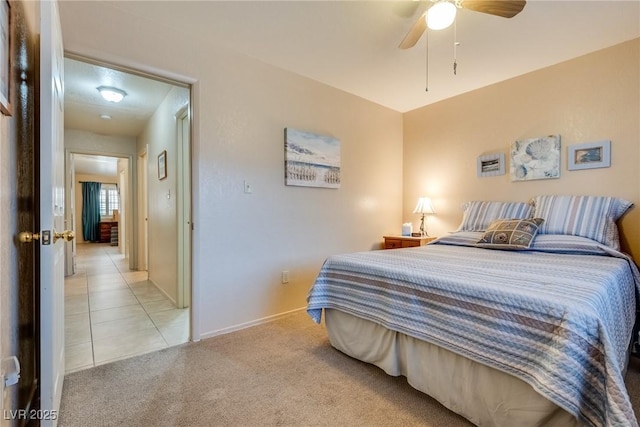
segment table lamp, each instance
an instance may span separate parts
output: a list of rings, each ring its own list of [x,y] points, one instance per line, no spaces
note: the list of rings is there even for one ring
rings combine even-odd
[[[421,220],[420,231],[421,236],[428,236],[425,225],[425,214],[434,214],[435,212],[432,205],[430,198],[426,197],[420,197],[414,210],[413,213],[417,213],[422,214]]]

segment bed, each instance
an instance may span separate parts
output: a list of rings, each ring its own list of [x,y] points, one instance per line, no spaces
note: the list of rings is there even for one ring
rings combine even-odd
[[[620,251],[615,221],[632,205],[619,199],[581,196],[544,196],[525,206],[499,202],[479,202],[465,210],[460,230],[423,247],[354,253],[331,256],[325,262],[309,294],[307,312],[319,324],[323,313],[331,345],[348,355],[380,367],[392,376],[404,375],[412,386],[426,393],[477,425],[638,426],[624,383],[636,313],[636,301],[640,276],[632,259]],[[493,226],[497,223],[513,231],[513,221],[530,234],[528,242],[512,232],[505,245],[503,232]]]

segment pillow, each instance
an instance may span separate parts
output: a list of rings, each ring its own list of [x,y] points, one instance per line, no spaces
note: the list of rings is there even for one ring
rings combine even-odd
[[[558,196],[546,195],[544,196],[536,196],[533,200],[535,217],[542,217],[545,221],[539,230],[539,234],[562,234],[586,237],[608,246],[616,250],[620,250],[619,236],[616,221],[634,204],[624,199],[612,197],[590,196]]]
[[[475,246],[486,248],[507,249],[528,249],[538,231],[540,225],[544,220],[540,218],[533,218],[529,219],[511,219],[497,220],[491,223],[486,231]]]
[[[464,205],[464,210],[462,222],[457,231],[485,231],[491,222],[497,219],[523,219],[532,217],[533,207],[530,203],[516,202],[503,202],[481,201],[471,201]]]

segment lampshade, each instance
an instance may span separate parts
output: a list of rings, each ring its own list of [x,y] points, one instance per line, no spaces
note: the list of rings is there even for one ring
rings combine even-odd
[[[430,198],[426,197],[421,197],[418,201],[413,213],[430,214],[435,214]]]
[[[128,94],[124,91],[113,87],[103,86],[97,87],[97,89],[105,100],[112,102],[117,103],[123,100],[123,98]]]
[[[435,30],[440,30],[449,27],[455,19],[457,10],[456,6],[452,3],[446,0],[442,0],[430,7],[427,12],[426,19],[428,28]]]

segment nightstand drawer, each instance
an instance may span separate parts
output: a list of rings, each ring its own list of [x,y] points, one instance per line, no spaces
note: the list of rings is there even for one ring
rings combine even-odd
[[[392,249],[413,247],[417,247],[422,246],[436,239],[435,237],[423,236],[425,237],[395,236],[383,236],[384,240],[384,249]]]
[[[399,239],[393,239],[385,238],[385,249],[389,249],[402,248],[403,246],[403,241]]]

